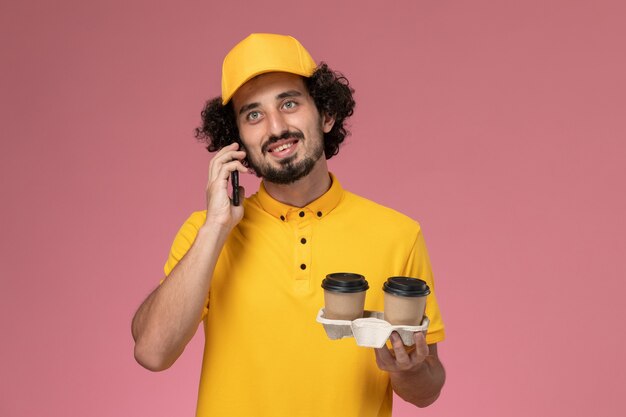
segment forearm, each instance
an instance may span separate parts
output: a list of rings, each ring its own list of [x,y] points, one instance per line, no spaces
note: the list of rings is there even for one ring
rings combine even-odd
[[[436,355],[428,355],[417,370],[413,371],[397,372],[390,372],[390,378],[393,390],[403,399],[419,407],[426,407],[433,403],[438,397],[445,381],[445,371],[441,363]]]
[[[135,357],[140,364],[148,369],[156,371],[166,369],[174,363],[196,331],[201,318],[216,263],[228,233],[221,228],[205,225],[200,229],[192,246],[166,279],[144,302],[137,311],[132,323],[132,331],[135,342]]]

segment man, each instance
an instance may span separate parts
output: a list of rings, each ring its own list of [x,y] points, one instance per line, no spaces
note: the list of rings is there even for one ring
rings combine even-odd
[[[435,344],[445,336],[437,305],[428,256],[419,225],[403,215],[345,191],[328,169],[326,160],[336,154],[347,133],[343,125],[355,106],[347,80],[324,65],[317,66],[307,51],[293,37],[254,33],[234,47],[223,61],[222,96],[207,103],[197,137],[207,140],[209,151],[218,151],[209,166],[206,211],[193,213],[177,234],[165,269],[166,278],[138,309],[132,324],[136,360],[149,370],[160,371],[172,366],[194,334],[200,322],[204,322],[205,346],[196,416],[391,416],[392,389],[405,400],[423,408],[438,399],[445,377]],[[383,311],[382,283],[391,275],[417,276],[427,281],[433,292],[428,296],[426,313],[432,321],[427,335],[415,333],[415,348],[406,348],[396,333],[391,336],[392,348],[370,349],[356,346],[354,339],[329,340],[315,318],[323,302],[322,280],[328,272],[360,272],[370,283],[365,309]],[[228,195],[231,172],[249,173],[250,169],[263,179],[258,193],[244,200],[243,188],[238,189],[243,205],[233,205]]]

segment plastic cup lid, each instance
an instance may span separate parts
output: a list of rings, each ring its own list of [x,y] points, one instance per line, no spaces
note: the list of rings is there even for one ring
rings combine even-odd
[[[408,277],[391,277],[383,284],[383,291],[393,295],[408,297],[421,297],[430,294],[430,289],[426,283],[426,282],[420,279]]]
[[[328,274],[322,282],[321,286],[326,290],[333,292],[346,293],[352,293],[366,291],[369,287],[368,282],[366,281],[364,276],[354,273],[345,273],[336,273]]]

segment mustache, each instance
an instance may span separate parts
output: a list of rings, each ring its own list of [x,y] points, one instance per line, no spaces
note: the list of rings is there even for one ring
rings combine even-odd
[[[278,136],[270,136],[266,142],[262,146],[261,152],[266,153],[269,146],[281,140],[288,139],[304,139],[303,133],[298,131],[290,132],[292,131],[287,131]]]

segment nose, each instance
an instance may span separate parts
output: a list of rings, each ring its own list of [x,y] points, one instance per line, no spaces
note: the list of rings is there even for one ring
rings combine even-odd
[[[275,110],[267,113],[268,127],[269,131],[268,133],[272,136],[281,136],[284,132],[288,131],[288,124],[287,124],[283,114],[279,111]]]

